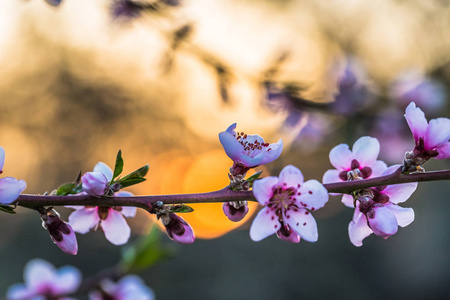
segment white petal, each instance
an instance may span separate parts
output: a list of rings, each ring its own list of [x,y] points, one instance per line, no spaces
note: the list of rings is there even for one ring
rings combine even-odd
[[[298,210],[300,211],[295,212],[290,210],[286,213],[286,217],[288,217],[287,221],[291,228],[293,230],[299,234],[301,238],[309,242],[316,242],[318,239],[318,234],[317,225],[315,220],[313,216],[307,211],[303,209]]]
[[[370,177],[369,178],[381,176],[386,169],[388,168],[385,162],[380,160],[377,160],[370,166],[372,170],[372,173]]]
[[[22,191],[26,188],[26,182],[22,180],[18,180],[12,177],[6,177],[0,179],[0,203],[5,204],[10,204],[16,200],[19,196]]]
[[[373,165],[377,159],[380,150],[380,146],[379,142],[376,138],[365,136],[360,138],[354,143],[353,148],[353,154],[355,159],[360,163],[360,167],[364,167]]]
[[[8,288],[6,296],[6,299],[11,300],[21,300],[30,298],[34,293],[34,291],[30,290],[28,290],[26,286],[23,284],[14,284]]]
[[[53,291],[59,294],[67,294],[73,292],[77,290],[82,280],[82,276],[79,270],[74,267],[70,266],[64,266],[59,269],[57,273],[57,277],[53,284]]]
[[[395,216],[397,220],[399,226],[404,227],[410,224],[414,221],[415,216],[414,212],[412,208],[404,208],[394,204],[387,204],[386,207],[391,210],[391,211]]]
[[[118,282],[117,287],[118,291],[117,295],[119,299],[128,300],[126,299],[141,300],[151,300],[155,298],[153,291],[148,287],[145,284],[141,278],[135,275],[129,275],[124,277]]]
[[[4,148],[0,146],[0,173],[3,169],[5,157],[5,153]]]
[[[51,283],[55,280],[56,276],[55,275],[56,271],[53,265],[46,261],[41,259],[33,259],[26,264],[24,272],[24,277],[25,283],[28,288],[32,290],[39,290],[40,286],[45,286]]]
[[[370,226],[372,230],[376,235],[386,238],[396,233],[398,229],[398,223],[396,218],[392,211],[385,206],[379,207],[374,206],[374,218],[368,218]]]
[[[251,226],[250,231],[250,236],[253,241],[260,241],[268,236],[277,232],[280,228],[280,223],[277,216],[273,211],[266,207],[264,207],[258,214],[254,220]]]
[[[339,176],[339,171],[335,169],[329,169],[331,170],[327,170],[323,176],[322,182],[325,184],[328,183],[342,182],[342,181]]]
[[[302,204],[306,204],[305,207],[311,210],[316,210],[324,206],[327,201],[329,197],[328,192],[322,184],[316,180],[309,180],[304,183],[298,191],[302,194],[295,197]]]
[[[425,145],[425,149],[430,150],[434,148],[439,147],[444,145],[449,142],[450,136],[450,119],[444,118],[439,118],[430,120],[427,132],[426,132],[424,140]]]
[[[351,162],[353,159],[353,153],[349,150],[349,146],[346,144],[341,144],[336,146],[330,151],[329,156],[330,162],[338,171],[347,170],[350,168]]]
[[[279,185],[283,185],[287,187],[293,187],[297,188],[297,186],[303,184],[304,178],[301,171],[296,167],[292,165],[287,165],[289,166],[284,167],[280,173],[279,178]]]
[[[353,196],[346,194],[344,194],[341,201],[344,205],[351,208],[355,208]]]
[[[428,127],[428,123],[423,112],[420,108],[416,108],[415,102],[411,102],[406,109],[405,113],[405,117],[410,128],[413,134],[414,140],[418,141],[420,137],[424,137]]]
[[[356,208],[354,214],[353,219],[349,224],[348,230],[349,234],[350,241],[356,246],[358,247],[362,246],[362,241],[371,234],[374,232],[369,228],[367,224],[367,220],[364,214],[359,211],[359,208]]]
[[[447,142],[449,143],[442,145],[444,146],[437,147],[436,151],[437,150],[439,154],[439,155],[434,158],[439,159],[443,159],[450,158],[450,142]]]
[[[107,218],[101,222],[102,228],[105,234],[106,239],[115,245],[120,245],[124,244],[128,241],[131,232],[130,228],[121,213],[118,212],[113,209],[109,209]]]
[[[122,207],[122,210],[119,212],[121,212],[123,216],[128,217],[135,217],[137,209],[136,207]]]
[[[266,206],[269,202],[273,195],[273,189],[278,183],[278,178],[273,176],[269,176],[259,180],[254,181],[253,186],[253,194],[257,200],[260,204]]]
[[[93,171],[95,172],[99,172],[101,173],[107,178],[108,182],[112,180],[113,175],[113,171],[112,170],[109,166],[102,162],[100,162],[96,164]]]
[[[392,203],[396,204],[404,202],[409,199],[416,189],[419,183],[415,182],[411,182],[413,183],[409,183],[394,185],[389,185],[381,192],[389,196],[389,201]]]
[[[73,212],[69,216],[68,220],[70,225],[74,231],[79,233],[84,234],[90,231],[90,229],[95,227],[99,223],[100,219],[98,215],[98,207],[92,208],[85,208],[77,210]]]

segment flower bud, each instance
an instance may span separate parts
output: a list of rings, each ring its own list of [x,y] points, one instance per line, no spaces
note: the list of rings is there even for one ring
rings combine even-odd
[[[108,181],[104,174],[103,174],[99,172],[86,172],[82,177],[82,187],[83,191],[90,195],[95,196],[101,196],[105,194],[105,190],[107,189],[108,185]]]
[[[225,202],[223,205],[223,210],[225,214],[231,221],[236,222],[240,221],[245,217],[249,210],[247,205],[247,201],[236,201],[232,202]]]
[[[188,223],[184,219],[173,213],[164,214],[160,215],[161,220],[166,229],[167,233],[170,238],[176,242],[180,243],[189,244],[194,242],[195,238],[194,232]]]
[[[277,231],[276,236],[277,234],[277,237],[284,241],[294,243],[299,243],[301,238],[300,237],[297,233],[292,230],[289,225],[283,225],[285,226],[281,226],[281,229]]]
[[[48,209],[41,212],[42,225],[49,233],[52,240],[60,249],[66,253],[73,255],[77,254],[78,247],[77,243],[76,236],[70,225],[66,223],[59,218],[59,214],[53,209]]]

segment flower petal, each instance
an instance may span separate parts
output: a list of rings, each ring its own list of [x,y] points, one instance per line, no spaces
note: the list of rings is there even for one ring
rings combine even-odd
[[[122,207],[122,210],[120,211],[123,216],[128,217],[135,217],[137,209],[136,207]]]
[[[10,204],[14,202],[19,196],[22,191],[26,188],[26,182],[23,180],[18,180],[12,177],[6,177],[1,179],[0,180],[0,203],[5,204]]]
[[[436,148],[437,152],[438,150],[439,155],[434,158],[439,159],[445,159],[450,157],[450,142],[447,143],[442,146]]]
[[[4,164],[5,156],[5,152],[4,148],[0,146],[0,172],[2,172]]]
[[[112,170],[109,166],[102,162],[100,162],[96,164],[93,171],[95,172],[99,172],[101,173],[107,178],[108,182],[112,180],[113,175],[113,171]]]
[[[363,245],[362,241],[371,234],[373,233],[373,232],[367,224],[367,220],[364,214],[359,211],[359,208],[356,208],[354,214],[353,219],[349,224],[348,230],[349,234],[350,241],[356,246],[359,247]]]
[[[300,203],[300,204],[308,209],[312,210],[316,210],[323,207],[328,200],[329,196],[328,197],[328,192],[324,186],[320,182],[316,180],[311,180],[304,182],[298,191],[302,194],[295,197]]]
[[[77,268],[70,266],[64,266],[59,269],[57,273],[57,277],[53,283],[53,291],[56,294],[68,294],[73,292],[77,290],[82,280],[82,276],[80,272]]]
[[[38,291],[41,287],[46,286],[52,283],[55,279],[56,271],[53,265],[46,261],[41,259],[33,259],[26,264],[24,271],[24,280],[27,287],[31,290]]]
[[[417,181],[412,183],[408,183],[395,185],[389,185],[381,192],[389,196],[389,201],[392,203],[396,204],[404,202],[409,199],[409,197],[413,194],[416,189],[418,185]]]
[[[98,213],[98,207],[92,208],[85,208],[77,210],[71,213],[68,218],[69,224],[75,232],[79,233],[84,234],[88,232],[97,225],[100,220]]]
[[[269,176],[259,180],[254,181],[253,186],[253,194],[257,200],[260,204],[266,206],[269,202],[273,195],[273,189],[278,183],[279,182],[278,178],[273,176]]]
[[[287,221],[293,231],[297,232],[301,237],[303,239],[309,242],[316,242],[318,239],[318,234],[317,225],[315,220],[313,216],[307,211],[303,209],[301,209],[296,212],[292,210],[290,210],[286,213]]]
[[[437,147],[443,146],[449,142],[450,136],[450,119],[446,118],[439,118],[430,120],[428,128],[424,138],[425,148],[427,150],[431,150]]]
[[[72,255],[76,255],[77,253],[78,248],[76,236],[73,230],[70,225],[67,224],[67,226],[70,230],[69,234],[63,234],[63,238],[61,241],[57,241],[52,238],[53,242],[64,252]]]
[[[354,201],[353,197],[351,195],[345,194],[344,194],[341,201],[344,205],[351,208],[355,208]]]
[[[244,149],[243,145],[239,143],[234,135],[227,131],[219,133],[219,139],[223,147],[225,152],[229,158],[235,161],[239,160],[241,154],[243,153]]]
[[[301,171],[296,167],[292,165],[287,165],[289,166],[284,167],[280,173],[279,177],[279,181],[278,181],[280,186],[292,187],[297,188],[298,185],[302,185],[304,180],[304,178]]]
[[[277,216],[275,212],[266,207],[264,207],[258,214],[254,220],[251,226],[250,231],[250,236],[252,240],[256,242],[261,240],[276,232],[280,229],[280,223]]]
[[[335,169],[329,169],[331,170],[327,170],[323,176],[322,182],[325,184],[327,183],[342,182],[342,181],[339,176],[339,171]]]
[[[375,138],[367,136],[363,136],[357,140],[354,144],[352,149],[354,157],[360,164],[361,169],[362,168],[367,166],[370,167],[374,164],[377,159],[378,155],[380,151],[380,145],[379,141]]]
[[[87,172],[81,177],[82,183],[82,187],[83,191],[90,195],[96,196],[100,196],[104,195],[106,187],[108,183],[108,180],[104,174],[100,172]]]
[[[346,144],[341,144],[336,146],[330,151],[329,155],[330,163],[339,171],[345,170],[349,170],[351,163],[353,159],[353,153],[349,150],[349,146]]]
[[[118,212],[113,209],[109,209],[108,213],[108,217],[100,223],[105,234],[106,239],[115,245],[120,245],[124,244],[128,241],[131,232],[130,228],[121,213]]]
[[[128,299],[139,300],[151,300],[155,299],[154,292],[148,287],[145,284],[141,278],[135,275],[129,275],[122,278],[117,284],[117,292],[115,296],[119,299],[123,299],[124,300]]]
[[[8,288],[6,296],[6,299],[11,300],[21,300],[30,298],[34,293],[34,291],[30,290],[28,290],[26,286],[23,284],[14,284]]]
[[[428,125],[428,123],[422,110],[416,106],[414,102],[411,102],[408,106],[405,111],[405,115],[404,115],[409,126],[412,132],[415,141],[418,141],[420,137],[424,137],[427,131]]]
[[[276,143],[269,144],[268,148],[267,149],[263,148],[264,156],[260,164],[263,165],[271,162],[275,160],[280,156],[283,149],[283,144],[281,139]]]
[[[384,206],[379,207],[375,206],[374,209],[374,216],[368,218],[369,224],[372,230],[375,234],[384,238],[387,238],[392,235],[396,233],[398,229],[398,223],[396,218],[392,211],[388,208]]]
[[[391,210],[391,211],[395,216],[397,220],[398,225],[402,227],[404,227],[410,224],[414,221],[415,216],[414,212],[412,208],[404,208],[398,205],[392,204],[387,204],[386,207]]]
[[[380,160],[377,160],[371,165],[372,173],[368,178],[377,177],[381,176],[386,169],[388,168],[385,162]]]

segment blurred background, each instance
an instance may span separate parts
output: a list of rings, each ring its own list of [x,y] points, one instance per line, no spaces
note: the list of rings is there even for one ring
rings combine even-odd
[[[7,152],[3,175],[27,180],[29,194],[49,192],[62,183],[74,180],[79,171],[90,172],[99,160],[113,166],[117,150],[122,149],[127,173],[147,163],[151,166],[147,181],[128,190],[140,195],[204,192],[220,189],[228,184],[227,172],[233,162],[224,154],[217,135],[236,121],[237,131],[260,134],[270,143],[282,138],[286,148],[279,159],[261,169],[264,176],[275,175],[288,163],[299,167],[307,179],[321,179],[324,172],[331,167],[328,158],[329,149],[340,143],[353,144],[362,134],[377,137],[381,144],[380,158],[390,164],[401,163],[404,153],[413,148],[413,140],[403,116],[405,107],[414,100],[428,118],[449,117],[450,59],[450,2],[445,0],[375,1],[279,1],[267,0],[185,1],[65,0],[57,7],[43,0],[1,0],[0,7],[0,144]],[[248,230],[258,206],[252,202],[249,216],[240,223],[230,223],[222,213],[221,204],[196,205],[194,214],[183,215],[193,227],[198,238],[193,245],[174,245],[163,233],[158,244],[172,255],[139,273],[160,299],[285,299],[333,297],[351,299],[447,299],[450,293],[450,238],[448,234],[449,186],[447,182],[421,183],[416,192],[404,206],[414,208],[417,220],[387,240],[371,235],[360,249],[350,244],[347,228],[354,212],[341,205],[339,197],[331,197],[326,207],[315,213],[320,235],[318,243],[289,244],[273,236],[259,243],[250,241]],[[107,242],[102,232],[78,235],[79,255],[67,256],[54,246],[35,211],[17,208],[18,215],[0,214],[0,296],[13,283],[22,282],[23,267],[28,260],[39,256],[59,267],[68,264],[77,266],[86,277],[118,262],[126,246],[118,247]],[[149,235],[153,220],[140,210],[136,218],[128,220],[132,230],[131,244]],[[448,161],[428,161],[426,170],[449,169]],[[65,220],[72,210],[60,207],[59,211]]]

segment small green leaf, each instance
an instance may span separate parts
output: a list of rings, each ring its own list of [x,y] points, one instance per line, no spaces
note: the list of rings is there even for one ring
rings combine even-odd
[[[56,192],[56,195],[62,196],[70,194],[73,194],[74,189],[77,187],[77,184],[72,182],[68,183],[65,183],[59,186]]]
[[[14,212],[14,207],[8,206],[9,205],[4,205],[0,204],[0,211],[1,211],[12,214],[16,214],[15,210]]]
[[[142,182],[146,180],[145,178],[141,177],[135,177],[131,178],[127,178],[129,179],[123,178],[116,182],[119,183],[121,188],[123,188],[131,186]]]
[[[111,181],[111,183],[113,182],[115,178],[116,178],[122,173],[123,169],[124,162],[122,156],[121,150],[119,150],[117,154],[114,171],[113,173],[113,177]]]
[[[77,184],[77,185],[81,183],[81,179],[82,175],[81,171],[80,171],[75,181],[73,182]]]
[[[252,187],[255,180],[257,180],[263,171],[260,171],[252,175],[247,179],[245,180],[249,183],[250,187]]]
[[[161,233],[159,229],[154,225],[149,234],[150,235],[144,236],[137,241],[123,252],[122,259],[122,263],[127,270],[132,271],[136,271],[144,269],[149,267],[162,260],[169,258],[173,255],[173,251],[169,247],[162,245],[160,237],[161,237]]]
[[[191,207],[183,204],[179,205],[172,205],[174,206],[170,207],[170,211],[174,213],[187,213],[192,212],[195,210]]]
[[[138,169],[123,177],[120,181],[125,180],[131,179],[132,178],[136,178],[145,177],[149,169],[149,165],[148,164]]]

